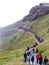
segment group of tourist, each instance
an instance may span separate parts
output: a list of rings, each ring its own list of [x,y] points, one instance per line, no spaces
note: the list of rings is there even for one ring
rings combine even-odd
[[[27,64],[28,65],[39,65],[37,64],[42,65],[43,63],[41,62],[44,62],[44,65],[47,65],[48,61],[48,59],[46,55],[44,59],[43,58],[41,52],[39,55],[37,47],[36,50],[33,48],[31,48],[27,47],[26,52],[24,54],[24,60]]]

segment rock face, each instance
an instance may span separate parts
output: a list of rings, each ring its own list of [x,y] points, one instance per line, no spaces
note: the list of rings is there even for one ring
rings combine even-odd
[[[39,17],[46,15],[46,14],[49,14],[49,6],[46,6],[46,5],[45,6],[41,6],[41,4],[39,6],[36,6],[34,7],[30,10],[29,14],[23,18],[23,20],[25,22],[25,21],[31,21],[36,19]],[[44,5],[44,4],[43,5]]]

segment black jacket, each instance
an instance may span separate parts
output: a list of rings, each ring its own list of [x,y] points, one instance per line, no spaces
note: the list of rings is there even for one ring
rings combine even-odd
[[[42,56],[39,58],[39,63],[41,64],[43,59]]]
[[[48,59],[44,59],[44,63],[47,63],[48,61]]]
[[[32,56],[31,60],[33,63],[34,59],[34,56]]]

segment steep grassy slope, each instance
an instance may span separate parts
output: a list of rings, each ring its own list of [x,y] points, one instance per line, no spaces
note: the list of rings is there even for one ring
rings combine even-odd
[[[33,46],[31,45],[35,42],[34,37],[34,35],[30,33],[23,30],[20,30],[16,33],[18,34],[13,34],[13,35],[5,38],[6,41],[3,40],[5,44],[1,47],[3,48],[5,52],[1,52],[0,55],[0,65],[25,65],[25,63],[23,63],[23,54],[27,46]],[[44,52],[42,53],[44,57],[46,54],[49,58],[49,14],[47,15],[46,15],[37,19],[33,21],[28,22],[26,25],[25,24],[23,28],[29,29],[34,32],[35,32],[41,37],[44,39],[44,42],[36,47],[40,48],[39,49],[39,52],[42,51]],[[6,50],[7,50],[7,51],[6,52]]]
[[[27,32],[23,31],[18,30],[20,31],[18,33],[13,35],[10,37],[11,36],[4,38],[3,42],[5,43],[0,47],[3,48],[4,52],[6,50],[12,50],[24,47],[24,48],[32,44],[33,43],[33,39],[34,39],[33,35]]]

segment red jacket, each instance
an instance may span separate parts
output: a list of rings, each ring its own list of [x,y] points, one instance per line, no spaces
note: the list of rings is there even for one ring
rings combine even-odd
[[[37,53],[36,56],[37,59],[41,56]]]

